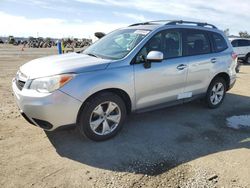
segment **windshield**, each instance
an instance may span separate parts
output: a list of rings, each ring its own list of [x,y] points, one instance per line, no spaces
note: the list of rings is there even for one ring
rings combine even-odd
[[[123,29],[121,30],[117,30],[109,34],[98,41],[85,50],[83,53],[89,55],[106,59],[114,59],[114,60],[123,58],[150,32],[149,30],[145,30],[127,29]]]

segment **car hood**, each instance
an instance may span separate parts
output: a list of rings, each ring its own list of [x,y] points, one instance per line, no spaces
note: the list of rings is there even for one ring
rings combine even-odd
[[[31,79],[59,74],[68,73],[78,73],[92,71],[105,69],[111,62],[111,60],[107,60],[90,56],[88,55],[76,53],[68,53],[70,54],[56,55],[50,56],[36,59],[29,62],[20,67],[20,71],[24,74]]]

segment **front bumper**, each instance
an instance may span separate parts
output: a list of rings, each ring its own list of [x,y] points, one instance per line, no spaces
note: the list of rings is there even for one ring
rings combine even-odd
[[[52,93],[40,93],[36,91],[23,88],[22,90],[19,90],[16,85],[15,78],[12,82],[12,86],[14,97],[22,115],[24,116],[27,121],[37,126],[49,131],[54,130],[59,127],[66,125],[76,124],[77,116],[79,110],[82,104],[82,102],[66,94],[59,90]]]

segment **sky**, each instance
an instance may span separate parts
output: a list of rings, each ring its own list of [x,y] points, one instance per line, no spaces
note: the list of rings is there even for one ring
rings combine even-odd
[[[250,34],[250,0],[173,0],[86,0],[0,0],[0,36],[7,36],[12,35],[16,37],[26,37],[30,36],[37,37],[49,37],[60,38],[64,37],[93,38],[94,32],[101,31],[107,33],[118,28],[125,27],[130,24],[152,20],[183,20],[207,22],[216,25],[220,30],[230,29],[230,34],[238,34],[239,31],[248,31]]]

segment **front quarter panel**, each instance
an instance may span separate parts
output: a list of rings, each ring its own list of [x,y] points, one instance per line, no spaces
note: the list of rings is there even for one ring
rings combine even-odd
[[[89,97],[95,93],[106,89],[120,89],[126,92],[129,96],[131,100],[132,106],[132,110],[136,109],[135,108],[134,103],[135,98],[134,93],[134,83],[133,66],[129,65],[120,67],[112,68],[108,68],[104,70],[95,71],[78,74],[77,74],[75,78],[59,90],[83,102]]]

